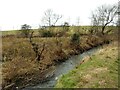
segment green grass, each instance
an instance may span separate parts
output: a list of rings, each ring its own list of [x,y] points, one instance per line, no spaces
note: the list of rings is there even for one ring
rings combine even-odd
[[[86,34],[90,32],[87,32],[93,27],[91,26],[70,26],[68,31],[65,33],[69,36],[75,32],[78,32],[82,34]],[[4,36],[9,35],[15,35],[20,33],[20,30],[11,30],[7,31],[2,31],[2,35]],[[57,33],[62,32],[64,33],[63,27],[55,27],[51,28],[51,30],[53,33]],[[39,31],[40,32],[44,31],[40,29],[33,29],[35,35],[39,35]],[[114,26],[108,26],[107,25],[106,30],[110,29],[115,30],[118,28]],[[48,29],[49,28],[45,29],[48,30]]]
[[[2,34],[3,36],[8,35],[13,35],[18,34],[16,33],[20,31],[14,30],[10,30],[12,31],[2,31]]]
[[[84,59],[84,63],[83,63],[80,65],[76,67],[77,68],[71,71],[67,74],[66,75],[62,75],[62,77],[60,77],[55,87],[56,88],[117,88],[118,86],[118,56],[117,58],[118,52],[117,54],[118,50],[116,45],[115,47],[115,44],[118,45],[115,43],[110,44],[112,45],[106,46],[102,49],[96,53],[92,56],[91,55],[91,59]]]
[[[10,30],[8,31],[0,31],[2,32],[2,36],[11,35],[17,35],[21,33],[21,31],[19,30]],[[34,31],[38,32],[38,28],[37,30],[35,29]]]

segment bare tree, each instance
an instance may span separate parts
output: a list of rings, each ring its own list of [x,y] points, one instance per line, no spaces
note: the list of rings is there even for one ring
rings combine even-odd
[[[80,26],[80,17],[77,17],[76,20],[76,29],[79,34]]]
[[[34,42],[33,43],[33,39],[32,41],[34,31],[30,34],[29,41],[32,46],[33,51],[35,52],[36,56],[35,60],[40,61],[42,56],[42,54],[45,48],[45,44],[44,42],[42,46],[40,47],[42,47],[41,51],[38,44]]]
[[[119,26],[120,26],[120,2],[119,0],[117,10],[118,18],[117,16],[117,21],[116,25]]]
[[[77,17],[76,20],[76,25],[79,26],[80,24],[80,17]]]
[[[98,21],[100,21],[99,18],[95,12],[94,13],[92,12],[91,18],[91,22],[92,28],[88,31],[92,34],[98,32],[100,22]]]
[[[114,18],[116,15],[117,10],[117,6],[113,5],[103,5],[99,7],[98,7],[95,12],[92,13],[91,22],[92,20],[92,25],[95,26],[102,26],[101,31],[101,32],[104,36],[104,34],[110,32],[110,30],[105,32],[105,27],[109,24],[113,22]]]
[[[62,15],[60,15],[53,13],[54,12],[50,9],[46,10],[44,13],[44,17],[42,19],[43,22],[49,26],[55,25],[58,21],[61,17],[62,19]]]

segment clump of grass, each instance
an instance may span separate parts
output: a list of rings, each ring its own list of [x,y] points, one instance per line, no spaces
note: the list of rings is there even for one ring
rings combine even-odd
[[[53,37],[54,35],[54,33],[48,30],[43,30],[45,31],[40,32],[41,37]]]

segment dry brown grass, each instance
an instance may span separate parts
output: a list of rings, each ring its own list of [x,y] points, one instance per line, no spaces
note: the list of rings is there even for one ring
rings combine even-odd
[[[8,37],[4,37],[3,40],[3,48],[2,46],[3,51],[2,55],[4,56],[3,59],[4,59],[3,68],[3,73],[2,71],[3,77],[3,84],[2,82],[3,87],[9,86],[9,85],[13,84],[14,87],[19,87],[27,85],[31,83],[35,83],[37,81],[42,81],[44,77],[45,79],[46,70],[50,70],[52,68],[49,68],[60,62],[62,62],[72,55],[76,54],[80,54],[79,53],[92,48],[95,46],[102,44],[105,41],[101,38],[96,36],[82,36],[80,39],[80,44],[78,45],[71,45],[70,38],[71,37],[61,37],[41,38],[35,37],[37,38],[33,38],[33,41],[37,43],[39,45],[39,49],[41,49],[42,44],[45,43],[45,49],[42,54],[42,58],[40,61],[40,62],[35,61],[35,54],[31,47],[31,46],[27,38],[22,38]],[[9,88],[11,87],[6,87]]]

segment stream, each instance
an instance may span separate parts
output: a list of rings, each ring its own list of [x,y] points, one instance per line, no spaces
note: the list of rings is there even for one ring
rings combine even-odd
[[[84,57],[93,55],[96,51],[100,49],[100,47],[96,47],[96,48],[91,49],[81,54],[73,56],[64,62],[63,62],[60,64],[56,66],[56,69],[53,76],[51,78],[50,77],[48,81],[47,79],[47,81],[34,86],[30,86],[26,87],[23,89],[21,90],[35,90],[41,88],[53,88],[56,83],[58,78],[63,75],[66,74],[80,64],[80,62]]]

